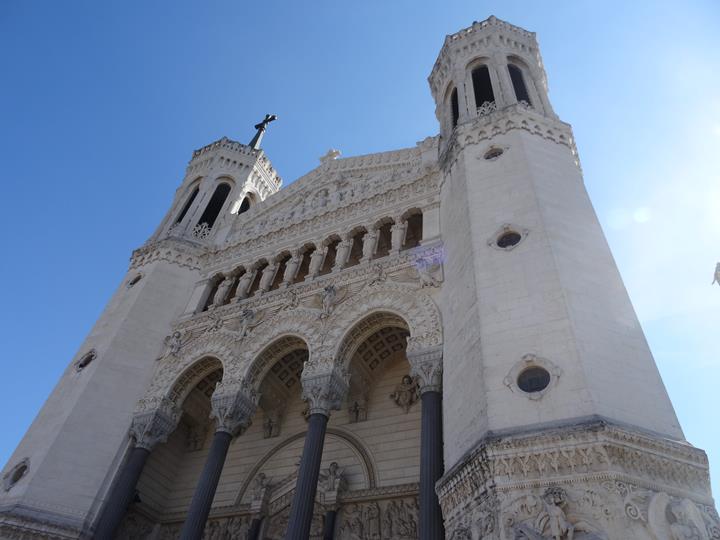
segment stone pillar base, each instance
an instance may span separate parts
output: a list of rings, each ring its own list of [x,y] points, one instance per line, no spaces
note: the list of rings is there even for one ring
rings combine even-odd
[[[652,538],[720,538],[720,523],[710,491],[707,458],[703,452],[685,443],[672,441],[627,427],[620,427],[602,419],[595,418],[570,425],[514,434],[492,435],[483,440],[441,479],[436,486],[445,520],[446,538],[496,540],[523,538],[643,539]]]

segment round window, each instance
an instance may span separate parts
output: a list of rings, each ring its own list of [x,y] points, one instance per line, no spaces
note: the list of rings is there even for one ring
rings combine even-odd
[[[78,372],[82,370],[90,364],[96,357],[96,352],[93,350],[84,355],[76,364],[76,369]]]
[[[518,244],[522,238],[520,234],[514,231],[507,231],[500,235],[496,242],[498,247],[506,249],[514,246]]]
[[[484,154],[484,159],[487,160],[492,160],[497,158],[501,156],[504,152],[503,148],[494,147],[490,149]]]
[[[532,393],[539,392],[547,388],[550,382],[550,373],[542,367],[536,366],[532,366],[522,371],[519,375],[517,381],[518,386],[523,392]]]

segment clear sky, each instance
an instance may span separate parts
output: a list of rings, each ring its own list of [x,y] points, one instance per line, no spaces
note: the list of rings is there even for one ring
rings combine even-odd
[[[4,193],[1,216],[3,233],[2,290],[2,366],[0,464],[4,464],[124,275],[130,253],[147,239],[167,210],[193,150],[224,136],[249,142],[253,125],[268,111],[281,117],[269,129],[263,146],[287,184],[319,164],[318,158],[332,146],[348,156],[406,147],[438,131],[433,104],[426,80],[446,35],[492,15],[537,32],[556,113],[573,125],[587,186],[689,442],[709,452],[715,494],[720,493],[720,331],[720,286],[710,286],[720,251],[720,4],[717,0],[659,1],[368,1],[242,2],[126,1],[122,2],[5,0],[0,3],[0,147]]]

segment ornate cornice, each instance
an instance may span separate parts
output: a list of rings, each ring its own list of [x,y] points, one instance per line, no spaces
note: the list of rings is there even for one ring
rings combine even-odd
[[[135,250],[132,254],[130,261],[130,269],[136,269],[159,260],[172,263],[182,267],[198,270],[202,268],[208,249],[185,240],[174,238],[167,238],[156,242],[149,243]]]

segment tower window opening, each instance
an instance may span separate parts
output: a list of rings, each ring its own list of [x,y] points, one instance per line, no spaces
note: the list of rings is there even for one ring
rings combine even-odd
[[[340,242],[340,239],[335,239],[327,246],[327,250],[319,276],[320,275],[324,275],[330,273],[335,263],[337,251],[337,247]]]
[[[181,223],[184,218],[192,205],[199,192],[199,187],[195,187],[192,193],[188,199],[181,212],[177,218],[175,222],[177,224]]]
[[[519,374],[517,381],[518,388],[527,393],[533,393],[542,391],[550,384],[550,373],[542,367],[534,366],[526,369]]]
[[[378,237],[376,250],[374,258],[376,259],[387,256],[390,252],[392,241],[392,234],[391,230],[393,223],[389,222],[382,225],[378,228]]]
[[[423,232],[423,217],[422,213],[416,213],[411,215],[407,219],[407,229],[404,243],[402,247],[403,250],[417,247],[421,243]]]
[[[457,126],[459,118],[459,102],[458,97],[457,88],[453,88],[450,99],[451,103],[451,112],[452,124],[451,126],[453,129]]]
[[[279,261],[276,272],[269,290],[274,290],[279,288],[283,281],[286,268],[287,264],[291,257],[291,254],[287,254]]]
[[[222,183],[217,186],[214,192],[198,223],[199,224],[205,223],[211,230],[231,190],[231,186],[226,183]]]
[[[256,268],[254,277],[251,285],[248,291],[247,296],[251,296],[259,290],[261,278],[264,271],[267,266],[267,263],[264,263]]]
[[[532,105],[524,79],[521,68],[513,64],[508,64],[508,69],[516,97],[519,103],[525,101],[528,105]]]
[[[311,247],[305,251],[302,255],[301,261],[297,272],[293,280],[293,284],[302,282],[308,274],[310,265],[311,257],[314,251],[315,251],[315,247]]]
[[[495,101],[489,70],[487,66],[483,65],[472,70],[472,81],[474,93],[475,104],[478,109],[485,109],[490,108]]]
[[[361,258],[363,254],[363,243],[362,238],[366,232],[364,229],[353,234],[352,239],[352,245],[348,259],[345,267],[350,267],[359,264]]]
[[[245,197],[242,201],[237,213],[238,215],[242,214],[250,209],[250,202],[248,197]]]

